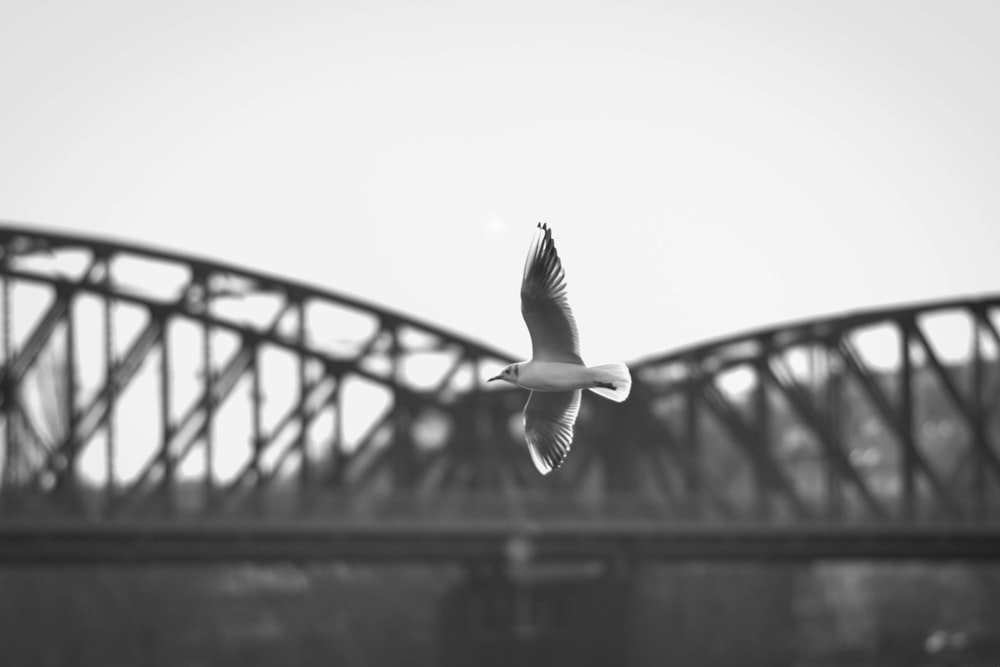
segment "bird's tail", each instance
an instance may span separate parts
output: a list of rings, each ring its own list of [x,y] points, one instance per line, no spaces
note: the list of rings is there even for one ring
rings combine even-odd
[[[616,402],[622,402],[627,398],[630,392],[632,382],[628,367],[623,363],[619,362],[611,364],[590,367],[596,386],[590,387],[591,391]]]

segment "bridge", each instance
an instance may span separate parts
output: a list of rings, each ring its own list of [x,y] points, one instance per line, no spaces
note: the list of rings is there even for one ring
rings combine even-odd
[[[512,358],[502,350],[351,296],[236,266],[121,242],[7,226],[0,228],[0,562],[173,562],[306,560],[626,563],[637,560],[802,560],[848,558],[998,559],[1000,553],[1000,294],[855,312],[757,330],[634,361],[632,397],[622,405],[584,397],[572,454],[558,473],[543,478],[534,471],[522,440],[523,393],[483,382]]]

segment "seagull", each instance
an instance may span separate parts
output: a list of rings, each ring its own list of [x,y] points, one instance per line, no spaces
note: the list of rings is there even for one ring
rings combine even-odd
[[[531,458],[540,473],[546,475],[559,467],[567,456],[573,439],[573,427],[578,414],[582,390],[587,389],[616,402],[622,402],[628,397],[631,386],[631,377],[627,366],[621,362],[590,367],[585,365],[580,355],[578,330],[568,301],[565,274],[554,244],[551,229],[544,223],[539,223],[525,262],[521,287],[521,311],[532,341],[532,359],[505,366],[500,373],[487,381],[504,381],[531,391],[524,409],[524,430]]]

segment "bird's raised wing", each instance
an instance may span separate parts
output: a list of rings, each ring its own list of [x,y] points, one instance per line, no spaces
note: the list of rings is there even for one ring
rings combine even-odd
[[[567,299],[565,274],[556,250],[550,229],[543,223],[538,223],[538,229],[530,247],[524,268],[521,290],[521,310],[532,340],[532,354],[534,360],[565,362],[582,364],[579,347],[577,327]]]
[[[566,392],[546,392],[532,391],[525,406],[524,413],[525,434],[532,460],[539,471],[544,475],[559,467],[568,453],[573,439],[573,426],[577,417],[581,398],[581,390]]]

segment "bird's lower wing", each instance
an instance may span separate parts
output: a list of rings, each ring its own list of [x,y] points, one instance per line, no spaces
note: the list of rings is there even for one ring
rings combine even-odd
[[[532,391],[525,406],[524,413],[525,434],[532,459],[539,472],[546,474],[559,467],[567,455],[573,440],[573,426],[577,417],[581,398],[581,390],[566,392],[546,392]]]

